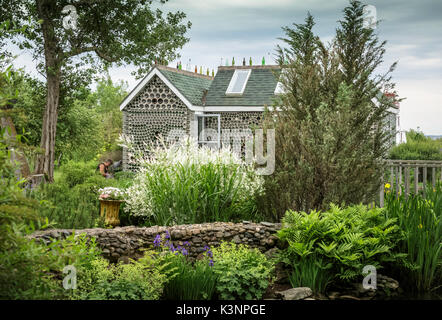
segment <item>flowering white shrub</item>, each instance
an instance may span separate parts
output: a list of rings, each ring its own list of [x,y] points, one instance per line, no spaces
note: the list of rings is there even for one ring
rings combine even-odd
[[[215,150],[208,147],[199,147],[193,139],[187,137],[178,145],[168,146],[164,144],[160,146],[151,146],[148,152],[143,154],[137,152],[136,161],[140,168],[133,185],[127,190],[126,205],[124,210],[133,216],[147,218],[151,221],[159,224],[184,223],[194,223],[201,222],[253,218],[256,213],[255,195],[262,191],[262,177],[256,174],[252,165],[248,165],[228,149]]]
[[[106,188],[99,189],[98,192],[100,194],[99,197],[100,200],[120,200],[124,199],[125,194],[124,191],[114,187],[104,187]]]

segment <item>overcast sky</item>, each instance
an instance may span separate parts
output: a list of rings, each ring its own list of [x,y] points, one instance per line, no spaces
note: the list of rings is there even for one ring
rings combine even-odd
[[[316,21],[315,31],[323,40],[328,41],[333,37],[338,19],[342,19],[342,9],[348,4],[348,0],[171,0],[162,7],[163,10],[180,11],[187,13],[187,19],[193,23],[188,35],[191,41],[180,50],[183,67],[191,58],[191,64],[215,69],[223,61],[227,58],[230,64],[234,55],[236,64],[240,64],[244,58],[252,57],[254,63],[260,63],[262,56],[266,57],[267,64],[272,64],[278,37],[285,36],[280,27],[303,22],[308,11],[313,15]],[[401,104],[401,125],[404,130],[420,128],[426,134],[442,134],[442,0],[370,0],[363,3],[375,6],[378,20],[383,21],[376,29],[381,39],[388,41],[385,59],[385,67],[398,60],[398,66],[393,75],[400,97],[407,98]],[[134,68],[128,67],[111,70],[112,79],[127,81],[131,90],[138,82],[129,74]],[[24,55],[18,58],[17,63],[26,66],[28,71],[32,71],[32,62]],[[176,61],[170,64],[176,66]]]

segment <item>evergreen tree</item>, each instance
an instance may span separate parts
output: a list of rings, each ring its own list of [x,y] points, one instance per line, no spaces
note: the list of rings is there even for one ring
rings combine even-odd
[[[287,209],[299,210],[326,209],[331,202],[348,204],[373,201],[379,189],[383,167],[383,158],[386,154],[391,133],[386,130],[385,121],[392,102],[382,93],[393,88],[389,74],[394,69],[394,65],[384,74],[376,74],[377,68],[381,63],[385,50],[385,42],[379,42],[374,30],[363,28],[363,5],[358,1],[352,1],[344,11],[344,17],[336,31],[336,38],[329,44],[325,46],[313,32],[314,20],[309,13],[304,24],[294,24],[293,28],[287,27],[283,28],[287,37],[282,39],[288,47],[277,49],[282,72],[280,78],[284,91],[275,104],[279,111],[273,109],[266,112],[264,124],[268,128],[275,128],[276,137],[275,174],[265,177],[265,186],[266,194],[262,200],[262,210],[278,220]]]

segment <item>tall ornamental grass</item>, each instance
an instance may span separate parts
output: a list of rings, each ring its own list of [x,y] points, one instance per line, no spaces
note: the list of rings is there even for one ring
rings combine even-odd
[[[397,219],[399,225],[402,232],[402,239],[397,248],[401,252],[407,253],[407,261],[405,268],[401,268],[402,279],[402,283],[407,284],[409,288],[416,289],[421,292],[426,292],[435,290],[441,287],[442,275],[442,223],[441,219],[442,213],[442,184],[440,183],[434,188],[431,186],[427,186],[427,195],[425,199],[420,195],[411,195],[406,199],[403,194],[397,198],[395,195],[387,191],[386,200],[386,209],[389,217]]]
[[[155,147],[149,150],[149,156],[137,157],[137,163],[140,168],[132,186],[127,190],[125,211],[133,217],[142,219],[147,224],[165,225],[222,221],[255,220],[257,213],[255,197],[261,191],[262,185],[261,177],[256,174],[251,165],[247,165],[228,149],[214,150],[207,147],[199,147],[192,139],[185,139],[180,145]]]

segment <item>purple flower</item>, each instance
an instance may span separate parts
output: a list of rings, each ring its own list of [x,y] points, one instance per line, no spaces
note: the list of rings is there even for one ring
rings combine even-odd
[[[210,267],[213,267],[214,263],[212,259],[210,259],[209,264]]]
[[[210,247],[206,245],[205,245],[204,249],[205,251],[210,250]]]
[[[211,250],[209,249],[207,252],[207,256],[211,258],[213,257],[213,254]]]
[[[187,241],[186,241],[182,244],[185,246],[190,246],[190,243]]]
[[[166,233],[165,237],[166,239],[170,239],[170,235],[167,229],[166,232],[164,233]]]
[[[188,250],[187,250],[184,248],[182,248],[182,251],[181,251],[184,256],[187,256],[188,254]]]
[[[170,246],[170,242],[168,239],[166,242],[165,240],[164,247],[169,247]]]
[[[169,248],[170,248],[170,251],[175,252],[176,250],[174,246],[173,245],[172,243]]]
[[[159,247],[161,244],[161,238],[159,234],[157,235],[156,236],[153,243],[154,245],[154,247]]]

